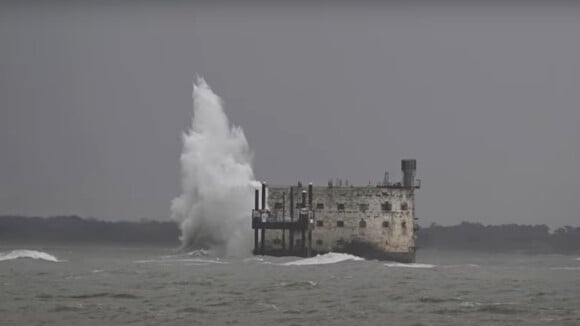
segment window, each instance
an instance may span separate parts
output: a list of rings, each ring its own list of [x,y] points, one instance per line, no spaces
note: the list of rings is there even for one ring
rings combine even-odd
[[[273,243],[276,244],[280,244],[283,242],[279,239],[277,238],[273,240]]]
[[[302,207],[302,203],[301,202],[297,202],[295,206],[297,210],[298,209],[301,209]]]
[[[392,208],[392,206],[390,202],[385,202],[381,204],[381,210],[384,212],[390,212]]]
[[[406,223],[404,220],[401,224],[401,227],[404,229],[406,229]]]
[[[339,245],[344,245],[344,240],[342,239],[340,239],[336,241],[336,244]]]
[[[388,228],[389,226],[389,222],[387,221],[383,221],[382,225],[384,229],[385,228]]]
[[[316,226],[318,227],[322,227],[324,224],[322,220],[317,220],[316,222]]]
[[[338,205],[337,203],[337,210],[340,211],[344,211],[345,209],[345,205],[343,203],[339,203]]]
[[[404,211],[408,210],[408,204],[406,202],[402,202],[404,203],[401,203],[401,210]]]
[[[359,223],[359,228],[366,228],[367,224],[365,220],[363,219],[361,219]]]
[[[323,243],[324,242],[320,239],[317,239],[316,241],[316,245],[322,245]]]
[[[344,221],[337,221],[337,227],[344,227]]]
[[[319,210],[325,209],[324,208],[324,204],[322,203],[317,203],[316,205],[316,209]]]
[[[274,209],[282,209],[282,203],[278,202],[277,201],[274,205]]]
[[[368,210],[369,206],[369,204],[367,203],[363,203],[359,204],[359,210],[364,213]]]

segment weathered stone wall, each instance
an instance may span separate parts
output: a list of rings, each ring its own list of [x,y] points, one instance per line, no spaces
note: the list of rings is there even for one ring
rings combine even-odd
[[[350,243],[361,242],[371,244],[387,252],[408,252],[414,250],[414,194],[412,189],[397,187],[333,187],[313,187],[314,228],[312,232],[312,249],[318,252],[339,250]],[[268,203],[272,216],[276,216],[281,220],[284,214],[286,220],[290,221],[290,187],[270,187],[268,191]],[[282,231],[274,230],[267,230],[266,235],[266,246],[270,248],[282,248]],[[300,188],[294,186],[294,219],[298,218],[302,191],[308,191],[308,186]],[[289,245],[289,233],[287,230],[284,237],[287,249]],[[296,231],[294,242],[299,244],[301,235]]]

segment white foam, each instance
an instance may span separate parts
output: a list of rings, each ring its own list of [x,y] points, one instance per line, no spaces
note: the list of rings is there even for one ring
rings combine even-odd
[[[448,268],[467,267],[476,268],[480,268],[481,266],[477,264],[460,264],[456,265],[443,265],[439,267]]]
[[[218,260],[204,259],[195,259],[191,258],[193,259],[160,259],[142,260],[134,261],[134,263],[141,264],[153,263],[166,264],[184,263],[188,263],[215,264],[228,264],[228,262]]]
[[[6,253],[0,253],[0,261],[4,261],[13,260],[21,258],[27,258],[47,261],[54,262],[59,262],[59,260],[54,256],[44,252],[33,250],[19,249],[21,250],[14,250],[10,252]]]
[[[295,261],[284,263],[281,265],[288,266],[316,265],[330,264],[342,262],[347,261],[360,261],[364,260],[363,258],[348,254],[340,253],[333,253],[329,253]]]
[[[245,263],[252,262],[264,262],[264,258],[258,257],[251,257],[243,259],[244,264]]]
[[[550,269],[552,270],[580,270],[580,266],[577,266],[573,267],[554,267]]]
[[[433,268],[437,266],[437,265],[430,264],[412,263],[407,264],[399,263],[386,263],[383,265],[390,267],[395,267],[414,268]]]

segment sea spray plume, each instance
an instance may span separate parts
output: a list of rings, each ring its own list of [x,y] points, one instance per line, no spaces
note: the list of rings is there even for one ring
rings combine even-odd
[[[197,248],[211,249],[222,255],[241,255],[248,254],[251,243],[250,214],[253,202],[253,190],[256,185],[251,164],[252,155],[242,129],[236,126],[231,126],[222,107],[222,102],[202,78],[198,77],[197,81],[193,86],[193,116],[191,129],[183,135],[183,151],[180,158],[182,177],[182,194],[173,200],[171,206],[172,218],[180,223],[181,233],[180,239],[184,248]]]

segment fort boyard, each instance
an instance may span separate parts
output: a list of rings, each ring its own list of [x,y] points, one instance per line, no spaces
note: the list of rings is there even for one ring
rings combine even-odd
[[[402,182],[390,183],[386,172],[384,179],[376,185],[359,186],[349,185],[339,180],[335,182],[331,181],[325,186],[308,185],[278,186],[269,187],[263,182],[261,189],[256,189],[254,207],[252,211],[252,227],[254,231],[254,254],[259,255],[286,256],[311,256],[328,252],[340,252],[352,254],[368,259],[389,260],[407,263],[415,262],[415,233],[417,229],[415,213],[415,190],[420,188],[420,180],[416,179],[416,159],[402,160]]]

